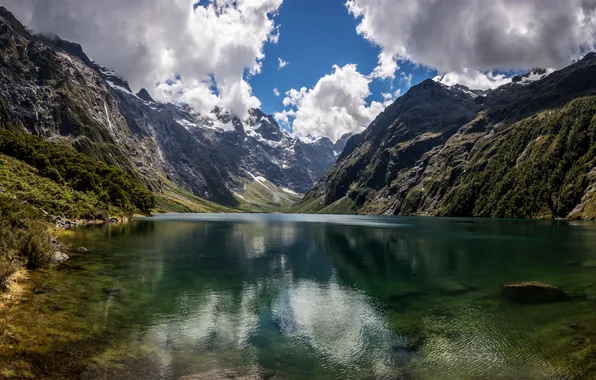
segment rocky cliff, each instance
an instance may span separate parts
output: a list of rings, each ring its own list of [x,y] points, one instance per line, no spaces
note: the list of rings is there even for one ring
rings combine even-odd
[[[290,135],[278,125],[272,117],[257,109],[251,110],[248,120],[240,120],[224,110],[216,109],[209,115],[198,115],[188,107],[156,102],[145,88],[135,94],[124,80],[111,71],[90,60],[79,45],[61,39],[55,35],[37,35],[30,33],[6,8],[0,8],[0,93],[4,117],[16,122],[29,132],[51,141],[68,145],[79,151],[112,165],[117,166],[138,177],[154,192],[163,192],[173,184],[192,192],[194,195],[226,205],[237,206],[245,199],[242,194],[251,183],[260,183],[254,178],[264,178],[279,189],[278,194],[289,194],[296,199],[297,193],[305,193],[333,164],[346,139],[334,144],[327,139],[315,141],[302,141]],[[264,197],[276,198],[273,193]]]
[[[406,215],[461,216],[530,218],[595,218],[596,211],[596,54],[592,54],[564,69],[551,73],[537,71],[518,77],[511,83],[491,91],[474,91],[462,86],[449,87],[431,80],[420,83],[390,106],[362,133],[352,137],[334,167],[307,194],[297,212],[377,213]]]

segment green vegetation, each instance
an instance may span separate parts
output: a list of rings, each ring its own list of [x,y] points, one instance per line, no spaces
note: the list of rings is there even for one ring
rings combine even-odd
[[[300,195],[294,194],[284,191],[269,181],[262,177],[256,177],[255,180],[246,184],[243,194],[235,194],[240,204],[239,208],[248,212],[285,212],[297,202],[301,199]]]
[[[116,215],[123,214],[123,210],[113,207],[107,207],[94,192],[86,193],[74,190],[66,184],[59,184],[47,178],[39,176],[37,169],[17,159],[0,154],[0,187],[7,193],[15,196],[19,200],[53,215],[58,215],[72,219],[105,219],[110,215]]]
[[[8,194],[0,194],[0,290],[6,286],[5,281],[22,266],[26,266],[31,269],[46,265],[50,262],[51,248],[50,237],[47,231],[47,226],[43,221],[41,212],[29,205],[24,204]]]
[[[239,212],[239,210],[231,209],[221,205],[202,199],[187,191],[181,189],[173,183],[164,178],[163,181],[167,188],[162,194],[156,194],[155,202],[155,206],[152,211],[156,213],[165,213],[169,212],[184,213],[224,213]]]
[[[596,97],[587,97],[574,100],[560,110],[543,112],[500,131],[495,138],[480,140],[471,152],[468,165],[458,181],[445,198],[440,215],[523,218],[565,218],[572,213],[593,181],[591,172],[596,162]],[[588,207],[575,216],[593,220],[596,214]]]
[[[147,214],[154,205],[154,195],[146,189],[134,178],[130,175],[117,168],[108,166],[104,163],[77,152],[68,147],[45,141],[39,138],[18,131],[0,130],[0,153],[13,157],[34,167],[40,176],[47,178],[60,185],[65,185],[76,191],[91,195],[91,199],[95,197],[107,208],[111,206],[131,214],[138,211]]]

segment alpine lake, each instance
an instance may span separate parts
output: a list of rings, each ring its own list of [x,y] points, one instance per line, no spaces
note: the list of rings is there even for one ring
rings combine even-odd
[[[353,216],[258,214],[168,214],[139,219],[127,224],[78,228],[59,237],[67,246],[88,248],[86,253],[69,253],[72,258],[57,268],[31,272],[23,283],[22,295],[0,312],[0,334],[5,333],[0,349],[0,378],[89,379],[240,379],[442,379],[596,379],[596,223],[583,222],[416,218],[380,216]],[[557,286],[571,296],[563,302],[520,304],[502,297],[502,283],[537,281]]]

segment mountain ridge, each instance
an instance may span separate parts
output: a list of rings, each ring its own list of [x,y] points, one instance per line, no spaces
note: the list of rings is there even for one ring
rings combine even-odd
[[[510,83],[493,90],[478,92],[459,86],[449,87],[429,79],[413,87],[378,116],[364,132],[351,138],[334,166],[307,194],[295,210],[299,212],[325,212],[441,216],[517,217],[526,218],[594,218],[592,192],[596,185],[592,171],[596,157],[591,146],[596,143],[593,133],[595,123],[588,119],[574,118],[572,114],[594,116],[592,102],[596,94],[596,54],[592,53],[572,65],[554,72]],[[564,149],[573,149],[576,156],[569,158]],[[582,123],[576,130],[567,126],[574,123]],[[574,139],[582,141],[579,146]]]
[[[224,110],[215,109],[210,115],[198,115],[188,107],[156,102],[145,88],[134,94],[127,82],[112,71],[92,61],[78,44],[63,40],[59,36],[50,34],[32,34],[3,6],[0,10],[0,92],[7,115],[29,132],[48,140],[70,145],[78,151],[127,171],[142,180],[149,189],[157,193],[167,191],[171,182],[199,197],[231,207],[241,207],[245,202],[235,194],[242,194],[247,184],[254,183],[254,177],[262,176],[281,190],[271,194],[272,199],[283,193],[282,187],[297,193],[305,193],[335,161],[337,155],[343,148],[327,139],[312,145],[290,135],[281,128],[271,115],[266,115],[257,109],[251,110],[248,120],[240,120]]]

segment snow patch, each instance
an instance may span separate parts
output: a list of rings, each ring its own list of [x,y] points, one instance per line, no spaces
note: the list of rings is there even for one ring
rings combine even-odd
[[[245,201],[247,200],[240,194],[236,192],[234,192],[234,195],[240,198]]]
[[[285,188],[281,188],[282,191],[289,194],[297,196],[299,196],[299,194],[295,192],[290,189]]]
[[[214,127],[222,130],[225,132],[230,132],[235,131],[235,128],[232,120],[226,123],[221,122],[221,121],[218,120],[214,122]]]
[[[263,184],[264,186],[267,181],[267,179],[259,175],[260,176],[255,176],[255,175],[249,172],[247,172],[253,179],[253,180],[262,184]]]
[[[529,73],[529,75],[523,77],[521,81],[515,83],[522,85],[527,85],[531,83],[542,79],[554,72],[554,69],[548,69],[547,68],[546,73],[539,73],[533,72]]]
[[[138,98],[136,95],[127,89],[121,86],[119,86],[108,80],[106,80],[106,83],[111,87],[122,92],[129,94]]]

